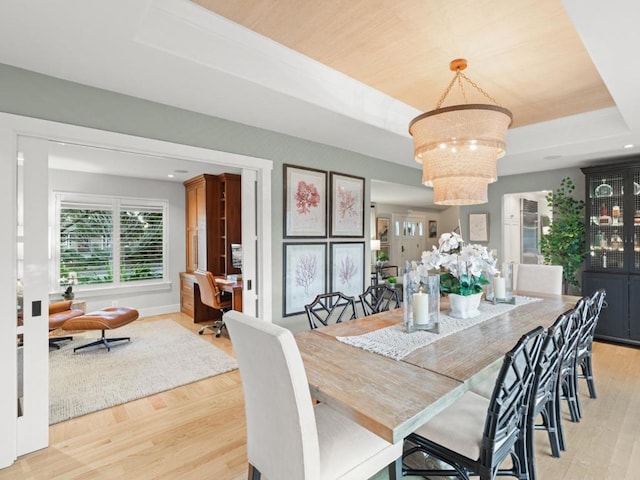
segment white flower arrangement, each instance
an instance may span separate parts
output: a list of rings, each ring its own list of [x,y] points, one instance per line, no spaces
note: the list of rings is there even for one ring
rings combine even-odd
[[[454,232],[441,234],[438,247],[434,246],[431,252],[422,252],[422,264],[416,268],[416,274],[420,275],[419,271],[437,270],[444,271],[440,276],[440,292],[445,293],[452,293],[462,295],[470,295],[482,292],[482,286],[490,283],[485,275],[492,276],[499,273],[496,264],[496,260],[487,247],[477,244],[464,244],[461,236]]]

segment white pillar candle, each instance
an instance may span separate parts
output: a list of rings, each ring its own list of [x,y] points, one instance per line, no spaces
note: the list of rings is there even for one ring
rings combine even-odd
[[[429,307],[429,295],[421,291],[412,295],[413,313],[413,320],[414,324],[422,325],[426,325],[428,323]]]
[[[505,278],[501,277],[494,277],[493,282],[494,298],[499,299],[506,299],[506,289]]]

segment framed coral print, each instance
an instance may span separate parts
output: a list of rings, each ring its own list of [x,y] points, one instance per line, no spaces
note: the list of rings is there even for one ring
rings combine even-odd
[[[289,165],[284,165],[284,217],[283,221],[284,227],[284,238],[326,238],[327,177],[327,172],[314,169]]]
[[[284,243],[284,261],[283,316],[288,316],[303,313],[305,305],[312,302],[318,294],[325,293],[327,285],[326,276],[326,264],[327,243]]]
[[[469,241],[488,242],[488,213],[477,213],[475,214],[469,214]]]
[[[330,174],[331,196],[331,205],[330,236],[335,237],[364,237],[364,190],[365,182],[364,178],[331,172]]]
[[[343,294],[357,298],[364,290],[364,266],[365,242],[342,243],[332,242],[330,244],[331,253],[330,258],[330,276],[331,282],[330,290],[342,292]]]

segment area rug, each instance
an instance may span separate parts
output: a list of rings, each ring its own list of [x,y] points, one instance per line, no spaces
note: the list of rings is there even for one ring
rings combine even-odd
[[[74,354],[73,348],[95,340],[101,335],[99,331],[87,332],[73,335],[73,341],[63,344],[60,350],[50,350],[50,425],[92,412],[107,408],[233,370],[238,367],[235,359],[202,338],[171,320],[159,320],[151,322],[136,322],[112,331],[107,331],[107,337],[131,337],[131,341],[113,345],[110,352],[103,348],[80,350]]]

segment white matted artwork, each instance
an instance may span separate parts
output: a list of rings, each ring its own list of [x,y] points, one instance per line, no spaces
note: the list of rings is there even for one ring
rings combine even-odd
[[[284,238],[309,237],[326,237],[327,172],[309,168],[289,165],[284,165]]]
[[[474,213],[469,215],[469,241],[488,242],[488,213]]]
[[[364,178],[332,172],[330,173],[331,195],[331,222],[330,236],[335,237],[364,237],[364,188],[365,182]]]
[[[305,311],[304,306],[312,302],[318,294],[326,293],[327,282],[326,277],[326,253],[327,247],[326,243],[284,243],[284,261],[283,316],[295,315]]]
[[[331,242],[331,261],[330,265],[331,291],[339,291],[346,295],[357,298],[364,290],[364,258],[365,246],[364,242],[343,243]]]

